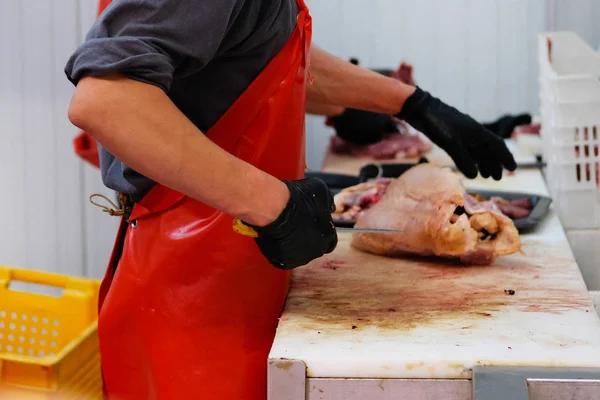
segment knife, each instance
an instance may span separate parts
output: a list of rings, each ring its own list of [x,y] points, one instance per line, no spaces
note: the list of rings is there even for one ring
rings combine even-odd
[[[245,224],[239,219],[234,219],[233,228],[234,232],[249,237],[254,238],[258,238],[258,232],[251,227]],[[404,231],[398,230],[376,229],[364,229],[350,228],[334,227],[339,232],[364,233],[383,233],[387,234],[389,233],[394,234],[401,233]]]
[[[336,230],[339,232],[363,233],[378,233],[393,234],[402,233],[405,231],[399,230],[380,229],[358,228],[354,228],[336,227]]]

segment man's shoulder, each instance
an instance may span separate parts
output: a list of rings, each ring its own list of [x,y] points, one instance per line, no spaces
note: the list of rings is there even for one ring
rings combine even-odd
[[[280,48],[287,40],[295,28],[298,9],[296,0],[239,0],[236,12],[229,28],[225,47],[235,52],[240,51],[244,52],[253,48],[266,46],[267,48],[274,47]]]
[[[290,25],[290,24],[295,25],[296,17],[298,10],[296,0],[235,0],[237,12],[236,19],[257,19],[261,22],[275,22]]]

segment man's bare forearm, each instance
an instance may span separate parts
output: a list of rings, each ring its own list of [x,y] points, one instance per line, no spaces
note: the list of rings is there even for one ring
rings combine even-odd
[[[155,181],[255,225],[265,225],[275,220],[289,199],[289,192],[284,183],[226,152],[212,142],[187,118],[177,108],[163,91],[156,87],[118,76],[102,78],[84,78],[78,84],[69,109],[69,117],[73,124],[86,131],[120,160],[137,171]]]
[[[310,72],[313,78],[313,82],[307,86],[307,101],[312,102],[339,106],[345,108],[352,108],[393,115],[400,111],[406,99],[415,91],[415,87],[403,83],[395,79],[387,77],[369,70],[352,64],[313,46],[311,53],[311,67]]]
[[[306,107],[306,111],[308,114],[322,116],[335,116],[340,114],[344,111],[344,107],[336,105],[315,102],[307,99]]]

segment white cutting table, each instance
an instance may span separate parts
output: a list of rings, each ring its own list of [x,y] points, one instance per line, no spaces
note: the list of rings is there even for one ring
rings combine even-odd
[[[590,293],[590,297],[594,305],[599,316],[600,318],[600,291],[591,291]]]
[[[295,271],[291,288],[270,356],[269,377],[269,400],[327,399],[331,400],[382,399],[486,399],[486,390],[501,382],[493,392],[502,392],[509,379],[539,378],[527,394],[527,385],[521,385],[521,392],[497,397],[514,399],[545,398],[552,393],[566,399],[575,390],[577,399],[596,398],[600,390],[600,352],[600,323],[558,218],[552,211],[534,233],[522,235],[523,253],[499,258],[495,265],[487,267],[462,267],[434,260],[385,258],[359,252],[349,247],[349,236],[342,234],[335,252]],[[468,182],[467,188],[519,191],[548,195],[542,174],[536,170],[521,170],[499,182],[481,179]],[[578,379],[558,388],[551,386],[567,378]],[[513,296],[505,294],[504,289],[516,291]]]

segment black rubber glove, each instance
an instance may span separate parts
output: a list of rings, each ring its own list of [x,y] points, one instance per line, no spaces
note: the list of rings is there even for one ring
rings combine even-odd
[[[491,131],[502,138],[510,138],[511,135],[518,126],[531,124],[532,118],[530,114],[522,114],[514,116],[510,115],[506,115],[493,122],[489,123],[484,123],[483,126],[487,129]]]
[[[316,178],[309,178],[295,181],[284,181],[290,192],[290,198],[285,208],[277,219],[269,225],[262,227],[252,226],[258,233],[257,243],[261,251],[273,266],[287,271],[307,264],[311,261],[333,251],[337,245],[337,233],[330,214],[335,211],[335,206],[331,192],[324,182]]]
[[[346,109],[343,113],[338,116],[331,117],[329,120],[336,132],[337,136],[350,143],[361,146],[377,143],[383,139],[384,134],[395,133],[400,132],[392,117],[388,115],[355,109]]]
[[[501,180],[503,168],[513,172],[516,168],[516,164],[503,139],[494,134],[470,117],[462,113],[417,87],[416,91],[407,99],[402,109],[395,117],[405,121],[424,134],[450,155],[459,170],[468,178],[472,179],[477,176],[478,170],[484,178],[492,177],[496,180]]]

